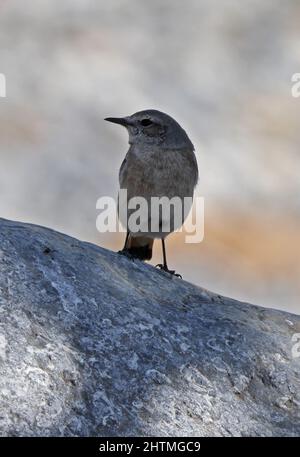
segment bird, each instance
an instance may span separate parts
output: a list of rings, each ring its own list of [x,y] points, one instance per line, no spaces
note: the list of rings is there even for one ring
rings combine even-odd
[[[131,215],[133,211],[129,209],[129,200],[135,197],[143,197],[149,204],[152,197],[166,197],[170,199],[177,197],[183,204],[185,196],[193,200],[194,190],[198,181],[198,167],[193,144],[185,131],[174,118],[163,112],[153,109],[148,109],[123,117],[106,117],[105,121],[121,125],[127,129],[129,136],[129,149],[121,165],[119,172],[119,179],[120,189],[127,189],[127,209]],[[162,245],[163,263],[157,265],[160,269],[177,276],[182,277],[168,267],[165,242],[167,236],[182,225],[190,208],[184,209],[176,226],[174,211],[166,216],[159,213],[159,230],[151,231],[151,224],[154,216],[149,212],[147,216],[150,228],[146,231],[132,233],[128,226],[128,219],[125,223],[127,227],[127,233],[123,249],[119,252],[133,259],[151,260],[154,240],[160,238]],[[163,221],[170,224],[166,232],[162,230]],[[118,212],[120,218],[120,208],[118,204]]]

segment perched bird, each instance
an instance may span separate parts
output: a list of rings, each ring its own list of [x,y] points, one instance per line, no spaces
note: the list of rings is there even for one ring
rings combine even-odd
[[[194,151],[194,146],[181,126],[170,116],[160,111],[151,109],[138,112],[130,116],[118,118],[109,117],[104,120],[122,125],[127,129],[129,136],[129,149],[119,171],[119,177],[120,189],[127,189],[127,206],[133,197],[143,197],[150,203],[151,197],[166,197],[170,199],[177,196],[183,204],[185,197],[190,197],[191,201],[198,178],[198,169]],[[180,223],[176,225],[174,212],[170,211],[169,215],[159,214],[159,230],[151,231],[151,222],[155,222],[150,211],[147,215],[149,226],[148,231],[132,233],[127,226],[127,234],[124,247],[120,252],[131,257],[143,260],[150,260],[152,256],[152,249],[155,238],[162,239],[163,263],[157,266],[170,273],[175,275],[175,270],[169,270],[167,263],[165,244],[166,236],[183,224],[188,212],[186,208],[180,215]],[[170,226],[167,232],[162,230],[162,226],[166,221]],[[132,211],[127,208],[130,216]]]

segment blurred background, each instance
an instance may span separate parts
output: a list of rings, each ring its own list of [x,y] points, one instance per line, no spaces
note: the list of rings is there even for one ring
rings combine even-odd
[[[172,234],[168,240],[169,264],[190,281],[219,293],[250,302],[300,313],[300,197],[300,100],[291,96],[291,76],[300,71],[300,0],[189,0],[185,2],[178,0],[26,0],[0,0],[0,72],[6,74],[7,98],[0,99],[0,217],[44,225],[110,249],[119,249],[123,243],[123,235],[97,233],[96,228],[96,201],[102,195],[117,195],[119,167],[128,148],[126,130],[102,121],[105,116],[124,116],[145,108],[155,108],[169,113],[181,123],[194,143],[200,170],[200,181],[196,193],[205,197],[205,238],[201,244],[184,244],[181,234]],[[161,258],[160,245],[156,242],[154,264]]]

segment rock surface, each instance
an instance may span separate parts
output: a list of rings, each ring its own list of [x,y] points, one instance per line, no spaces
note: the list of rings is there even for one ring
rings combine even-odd
[[[300,331],[300,316],[250,305],[219,296],[166,274],[138,261],[133,262],[117,254],[42,227],[6,221],[0,219],[0,431],[3,436],[27,435],[58,436],[88,435],[107,436],[122,435],[215,436],[300,435],[300,358],[292,358],[292,335]]]

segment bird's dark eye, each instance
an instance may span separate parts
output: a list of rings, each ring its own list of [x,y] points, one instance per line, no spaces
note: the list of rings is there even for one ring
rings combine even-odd
[[[142,126],[146,127],[151,125],[152,123],[153,122],[149,119],[142,119],[140,122]]]

